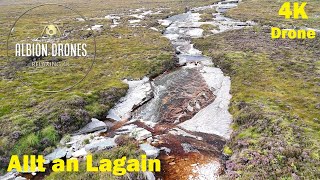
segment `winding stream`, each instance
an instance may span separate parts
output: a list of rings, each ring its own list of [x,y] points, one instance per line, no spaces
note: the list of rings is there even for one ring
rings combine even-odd
[[[231,84],[229,77],[223,75],[223,72],[218,68],[213,67],[211,58],[204,56],[200,50],[196,49],[192,43],[192,39],[203,37],[203,30],[201,26],[207,24],[214,26],[212,33],[217,34],[230,30],[239,29],[253,25],[253,22],[242,22],[228,18],[223,15],[226,10],[236,7],[239,2],[236,0],[225,0],[212,5],[194,8],[185,13],[176,15],[164,20],[158,20],[162,25],[167,26],[163,36],[169,39],[176,50],[179,63],[182,67],[173,72],[159,76],[151,82],[153,93],[152,99],[148,102],[133,112],[131,119],[138,119],[144,121],[151,121],[157,123],[169,123],[177,125],[188,130],[218,135],[227,139],[229,138],[231,131],[229,126],[231,122],[231,116],[228,111],[228,107],[231,97],[229,93]],[[143,79],[141,86],[132,87],[127,94],[116,107],[111,110],[108,117],[117,120],[126,118],[130,118],[133,104],[139,104],[134,97],[146,98],[150,92],[149,84]],[[215,9],[217,12],[212,14],[212,20],[207,22],[200,22],[200,12],[207,9]],[[147,91],[139,91],[143,86]]]
[[[224,141],[230,138],[232,117],[228,110],[228,108],[231,98],[230,92],[231,84],[230,77],[224,75],[220,68],[215,68],[210,57],[204,56],[200,50],[196,49],[192,43],[192,38],[202,38],[204,30],[200,27],[203,25],[211,25],[216,28],[211,31],[214,34],[222,33],[226,31],[239,29],[252,26],[255,23],[249,21],[243,22],[231,19],[224,16],[224,14],[228,9],[236,7],[239,2],[236,0],[226,0],[209,6],[194,8],[185,13],[176,15],[164,20],[158,20],[166,29],[163,35],[170,40],[175,49],[181,67],[172,72],[161,75],[153,80],[151,84],[153,91],[153,96],[147,102],[132,112],[121,113],[124,107],[134,100],[130,92],[121,101],[121,105],[116,107],[110,111],[113,116],[125,118],[128,117],[131,122],[139,121],[149,124],[152,122],[153,134],[158,134],[157,138],[165,142],[165,147],[172,150],[170,155],[175,155],[175,166],[167,167],[166,174],[161,175],[166,179],[184,178],[195,179],[210,179],[217,178],[219,169],[221,168],[219,157],[221,153]],[[192,162],[186,163],[178,161],[186,157],[185,154],[190,152],[190,148],[192,152],[197,152],[202,155],[195,158],[201,158],[205,157],[209,161],[202,162],[201,165],[196,165]],[[200,22],[201,11],[214,8],[217,12],[212,14],[212,21]],[[175,176],[176,170],[183,168],[185,172],[191,170],[182,167],[193,165],[192,172],[188,177],[181,174]],[[135,92],[135,96],[148,97],[149,91],[135,91],[140,87],[132,87],[131,92]],[[198,140],[197,142],[188,139],[178,138],[182,136],[187,137],[192,137]],[[174,146],[183,146],[183,151],[181,152]],[[173,134],[175,137],[171,137],[167,134]],[[188,161],[193,158],[187,156]],[[204,150],[198,147],[205,146]],[[176,142],[172,139],[176,137]],[[149,86],[145,84],[141,86]]]

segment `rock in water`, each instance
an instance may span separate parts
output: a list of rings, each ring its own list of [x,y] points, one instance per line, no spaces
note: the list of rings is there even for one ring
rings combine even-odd
[[[74,134],[84,134],[93,132],[103,130],[107,130],[108,128],[108,126],[103,122],[97,119],[93,118],[92,117],[92,122],[91,122],[81,129],[76,133]]]
[[[145,129],[141,128],[137,127],[139,128],[134,129],[129,135],[129,136],[134,138],[139,141],[145,140],[146,139],[152,136],[152,133],[149,131]]]
[[[168,155],[169,155],[171,151],[172,150],[166,147],[162,147],[159,149],[163,151]]]
[[[195,152],[199,152],[197,149],[190,144],[186,143],[182,143],[181,145],[183,148],[183,149],[186,153]]]
[[[160,151],[161,150],[155,147],[145,143],[146,144],[140,144],[140,149],[144,151],[146,154],[148,158],[155,158],[159,155]]]
[[[52,161],[56,159],[58,159],[62,158],[66,156],[67,152],[68,149],[66,148],[58,148],[53,151],[53,152],[46,156],[45,157],[46,160],[51,162]]]

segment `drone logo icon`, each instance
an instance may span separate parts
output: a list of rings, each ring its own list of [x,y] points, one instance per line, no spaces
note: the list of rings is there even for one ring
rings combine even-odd
[[[59,26],[52,24],[48,24],[50,25],[46,25],[43,30],[41,34],[42,38],[44,36],[52,37],[50,38],[55,37],[60,37],[62,36]]]

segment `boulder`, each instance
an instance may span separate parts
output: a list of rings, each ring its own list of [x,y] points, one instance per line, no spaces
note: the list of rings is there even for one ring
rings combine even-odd
[[[58,148],[56,149],[51,153],[45,156],[44,158],[48,161],[50,162],[56,159],[59,159],[65,157],[67,153],[68,149],[66,148]]]
[[[186,153],[195,152],[199,152],[197,149],[190,144],[186,143],[182,143],[181,145],[183,148],[183,149]]]
[[[137,128],[138,128],[138,126],[133,124],[129,124],[131,125],[122,126],[121,128],[117,129],[116,133],[117,135],[121,135],[128,134],[133,131]]]
[[[84,134],[93,132],[103,130],[107,130],[108,128],[108,126],[103,122],[97,119],[93,118],[92,117],[91,122],[81,129],[76,133],[75,133],[76,135],[80,134]]]
[[[72,157],[79,158],[77,157],[82,157],[87,155],[87,153],[85,149],[86,148],[83,148],[79,150],[73,153],[72,152]]]
[[[69,159],[71,158],[73,153],[74,153],[73,148],[69,148],[68,152],[67,150],[66,158]]]
[[[101,31],[103,27],[103,25],[93,25],[92,27],[87,29],[88,30],[97,31]]]
[[[153,138],[152,137],[148,137],[150,138],[147,138],[147,141],[150,145],[153,141]]]
[[[155,158],[159,155],[160,151],[161,150],[155,147],[145,143],[146,144],[140,144],[140,149],[144,151],[146,154],[148,158]]]
[[[152,133],[149,131],[143,128],[139,128],[141,127],[134,129],[129,135],[129,136],[134,138],[139,141],[145,140],[146,139],[152,136]]]
[[[109,149],[113,148],[115,145],[116,147],[115,138],[103,138],[105,139],[95,140],[89,144],[88,144],[85,146],[85,150],[88,151],[92,152],[100,150]]]
[[[170,149],[166,147],[161,147],[160,150],[163,151],[168,155],[171,153],[171,149]]]
[[[144,122],[143,123],[151,128],[154,128],[157,124],[157,123],[150,121],[146,121],[140,120],[140,122]]]

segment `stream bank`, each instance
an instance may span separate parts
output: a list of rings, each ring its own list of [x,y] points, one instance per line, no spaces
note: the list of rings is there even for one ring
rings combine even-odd
[[[118,145],[115,142],[116,138],[122,135],[127,135],[137,140],[140,145],[140,149],[144,151],[149,158],[159,158],[162,162],[162,172],[150,177],[150,173],[146,173],[146,179],[162,178],[167,179],[217,179],[219,175],[223,173],[222,150],[226,140],[230,138],[232,117],[228,110],[231,97],[230,92],[231,83],[230,78],[224,75],[221,69],[215,67],[210,58],[205,56],[193,46],[192,39],[203,37],[202,25],[211,25],[217,27],[210,32],[216,34],[231,30],[252,26],[253,22],[241,22],[228,18],[223,15],[226,10],[236,7],[239,2],[234,0],[227,0],[208,6],[194,8],[185,13],[176,15],[164,20],[158,20],[167,29],[163,32],[164,37],[168,38],[176,50],[179,68],[174,71],[162,74],[151,81],[147,77],[138,81],[124,81],[130,86],[126,96],[121,99],[114,108],[109,111],[107,118],[117,122],[108,124],[92,118],[92,122],[72,136],[61,140],[61,146],[52,153],[46,156],[48,165],[53,159],[66,158],[83,158],[89,153],[110,149]],[[212,21],[201,22],[201,11],[214,8],[217,13],[212,13]],[[131,22],[134,24],[139,22]]]

